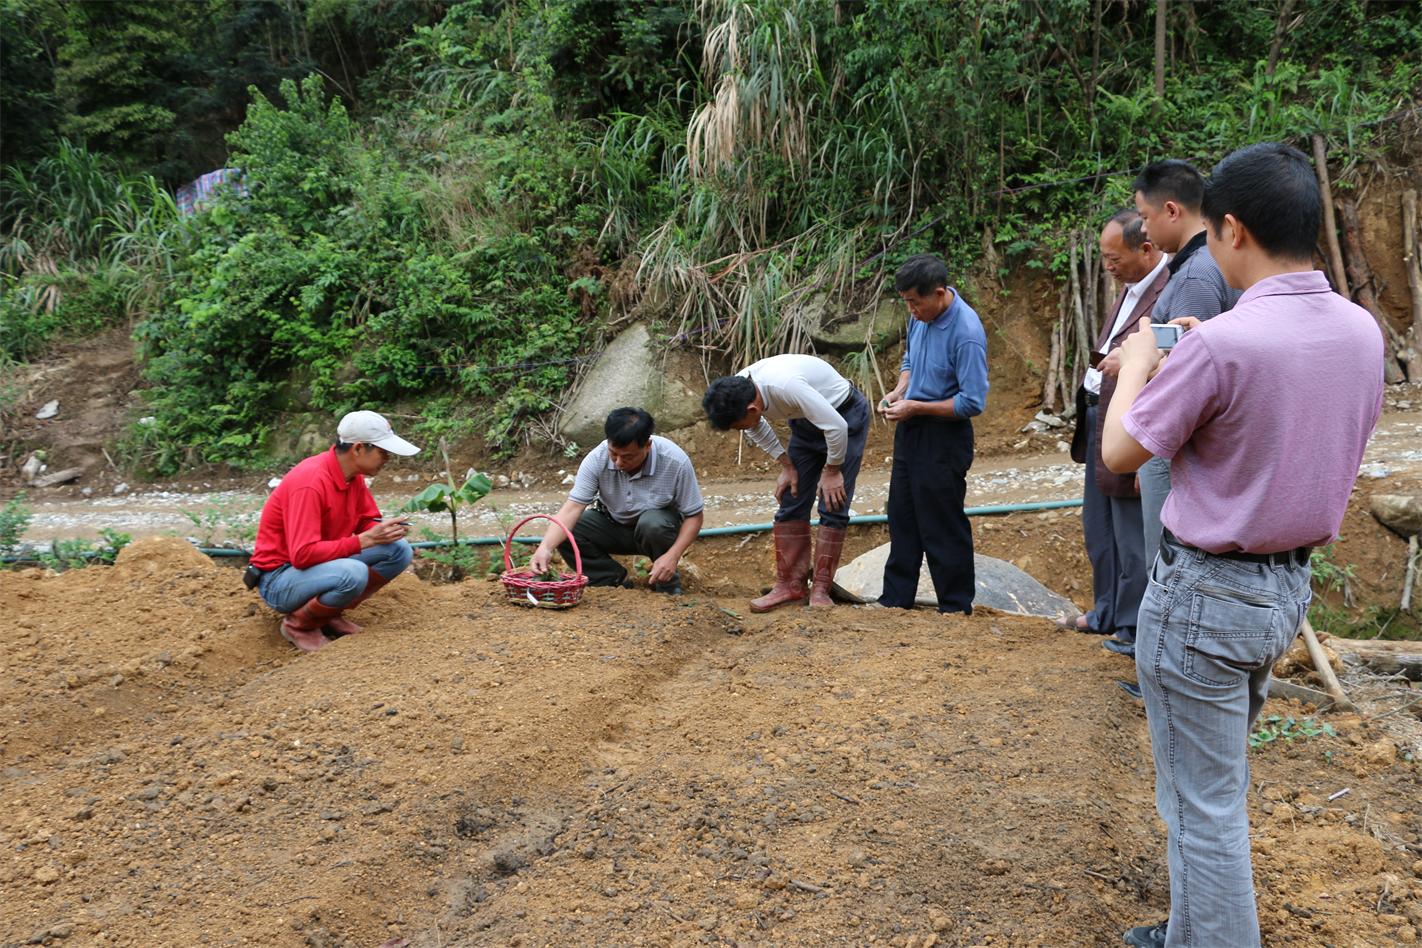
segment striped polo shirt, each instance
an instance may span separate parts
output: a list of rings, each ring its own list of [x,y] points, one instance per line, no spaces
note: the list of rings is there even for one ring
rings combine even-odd
[[[632,475],[616,468],[610,458],[606,440],[588,453],[580,465],[569,499],[585,506],[599,498],[613,520],[623,524],[633,523],[642,513],[653,509],[672,508],[689,517],[702,511],[704,504],[691,461],[680,447],[662,436],[652,435],[651,448],[641,470]]]

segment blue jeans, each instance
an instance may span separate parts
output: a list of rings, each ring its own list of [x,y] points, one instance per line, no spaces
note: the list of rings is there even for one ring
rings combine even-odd
[[[388,581],[399,575],[413,560],[413,549],[408,541],[402,539],[391,543],[370,547],[353,556],[324,562],[306,569],[298,569],[288,564],[264,574],[258,587],[261,597],[275,611],[285,614],[293,612],[315,597],[324,605],[334,608],[347,606],[364,592],[368,579],[368,570],[373,569]]]
[[[1235,561],[1179,545],[1166,535],[1151,570],[1137,629],[1136,666],[1145,704],[1156,773],[1156,808],[1166,824],[1171,903],[1166,946],[1258,946],[1260,941],[1251,870],[1246,799],[1250,784],[1247,751],[1248,733],[1266,698],[1271,667],[1292,642],[1311,599],[1309,564],[1280,554],[1273,563]]]
[[[1153,456],[1143,464],[1137,472],[1140,486],[1143,527],[1143,541],[1148,568],[1159,550],[1163,528],[1160,517],[1164,504],[1171,491],[1170,460]]]

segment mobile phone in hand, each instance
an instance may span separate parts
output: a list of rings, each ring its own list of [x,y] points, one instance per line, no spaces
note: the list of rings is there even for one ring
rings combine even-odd
[[[1183,331],[1182,326],[1170,324],[1152,324],[1151,328],[1154,335],[1156,345],[1160,350],[1169,351],[1178,342]]]

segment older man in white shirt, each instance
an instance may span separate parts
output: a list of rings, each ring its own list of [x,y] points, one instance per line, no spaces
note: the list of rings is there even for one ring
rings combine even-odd
[[[1104,267],[1123,285],[1092,354],[1092,364],[1077,395],[1077,426],[1072,445],[1072,458],[1085,466],[1082,520],[1085,544],[1093,569],[1093,609],[1063,623],[1080,631],[1115,636],[1105,642],[1108,649],[1128,656],[1133,654],[1138,608],[1145,590],[1147,562],[1143,541],[1141,495],[1132,475],[1114,475],[1101,460],[1100,438],[1102,425],[1115,383],[1114,371],[1104,376],[1099,366],[1137,329],[1140,317],[1148,316],[1169,279],[1168,256],[1152,245],[1143,232],[1141,217],[1133,208],[1115,213],[1104,226],[1099,239]]]
[[[751,441],[782,464],[774,496],[780,504],[775,517],[776,583],[768,594],[750,602],[752,611],[762,612],[807,599],[813,607],[832,607],[831,586],[841,556],[855,483],[862,460],[871,414],[866,396],[825,361],[809,355],[786,354],[760,360],[735,375],[718,379],[709,387],[702,404],[714,429],[746,431]],[[820,524],[811,588],[806,589],[810,573],[810,514],[818,493]],[[788,421],[791,435],[788,448],[783,447],[770,421]]]

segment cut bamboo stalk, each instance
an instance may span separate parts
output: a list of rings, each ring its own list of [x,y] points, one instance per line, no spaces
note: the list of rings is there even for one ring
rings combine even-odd
[[[1417,535],[1411,535],[1408,541],[1408,549],[1403,588],[1400,604],[1400,610],[1404,612],[1410,611],[1411,605],[1411,594],[1415,582],[1419,549],[1419,539]]]
[[[1413,381],[1422,380],[1422,259],[1419,255],[1417,192],[1409,188],[1402,195],[1404,259],[1411,299],[1411,325],[1408,333],[1404,359],[1407,366],[1409,379]]]
[[[1307,617],[1300,622],[1300,631],[1304,638],[1311,659],[1323,682],[1326,691],[1333,700],[1335,709],[1346,711],[1355,711],[1356,707],[1348,698],[1337,678]]]
[[[1327,693],[1272,677],[1269,684],[1268,696],[1272,698],[1286,698],[1312,703],[1323,711],[1334,704],[1334,699]]]
[[[1337,293],[1351,299],[1341,248],[1339,244],[1337,222],[1335,217],[1333,196],[1327,166],[1325,143],[1322,134],[1313,134],[1312,139],[1315,168],[1320,186],[1323,205],[1325,238],[1328,249],[1329,268]]]

